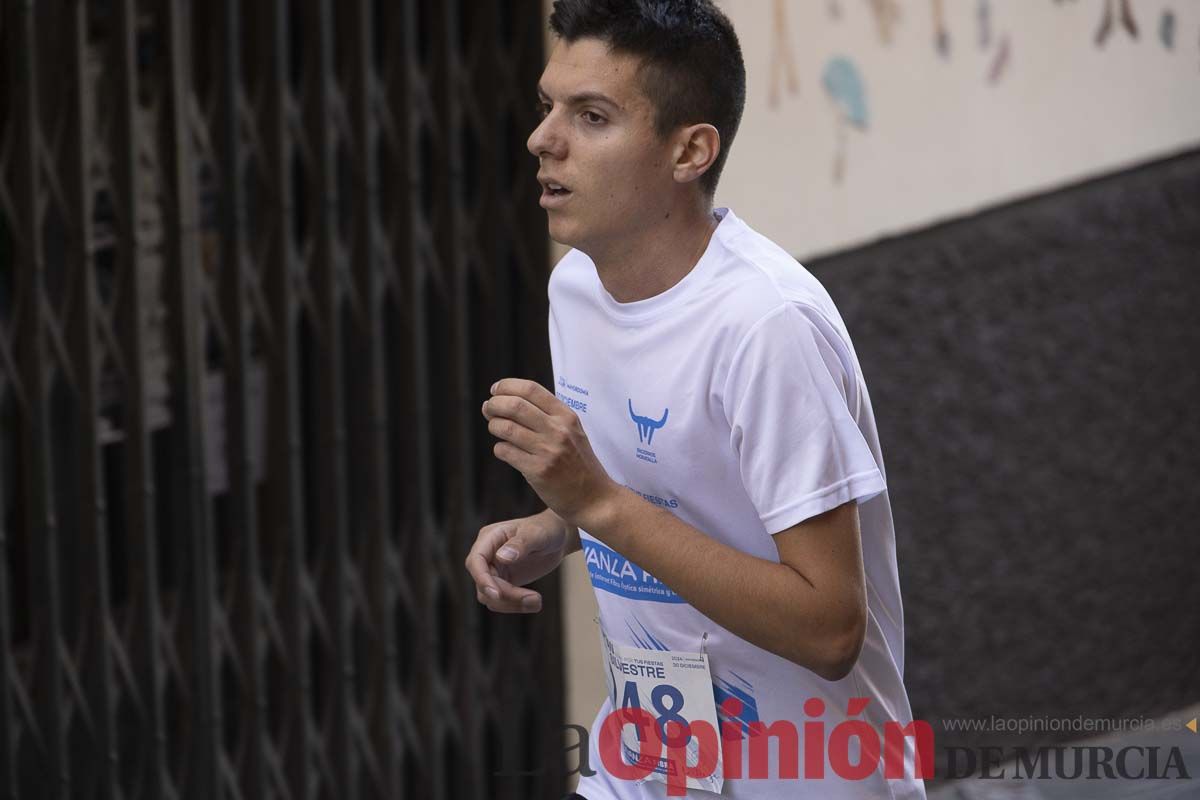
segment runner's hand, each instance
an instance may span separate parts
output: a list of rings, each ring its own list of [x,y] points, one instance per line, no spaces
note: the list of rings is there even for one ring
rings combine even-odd
[[[491,524],[481,528],[464,564],[475,583],[477,599],[495,613],[536,613],[542,609],[542,596],[534,590],[521,588],[554,570],[565,557],[568,539],[566,525],[549,510],[540,514]]]
[[[519,471],[544,503],[561,519],[574,526],[588,529],[590,520],[603,511],[610,500],[624,491],[609,476],[595,455],[579,417],[552,393],[535,381],[506,377],[493,385],[490,398],[482,405],[481,412],[488,421],[488,431],[499,439],[493,449],[495,456]]]

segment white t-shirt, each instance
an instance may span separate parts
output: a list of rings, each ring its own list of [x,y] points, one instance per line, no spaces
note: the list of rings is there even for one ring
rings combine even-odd
[[[606,633],[615,643],[647,649],[699,652],[704,635],[717,705],[732,695],[743,701],[744,740],[752,722],[790,721],[801,734],[799,778],[779,778],[778,740],[770,739],[768,777],[726,779],[722,796],[737,798],[925,798],[923,783],[912,777],[913,740],[906,737],[905,778],[885,780],[882,760],[871,777],[845,781],[831,768],[828,744],[834,727],[847,719],[868,721],[883,741],[885,722],[910,723],[912,716],[903,683],[903,624],[892,520],[882,457],[868,392],[846,328],[828,293],[808,270],[725,208],[715,210],[720,222],[698,264],[675,286],[649,299],[619,304],[605,290],[589,257],[570,251],[555,268],[549,282],[549,331],[557,397],[575,410],[601,463],[612,478],[708,535],[751,555],[779,562],[771,535],[851,500],[858,501],[868,604],[866,641],[851,674],[835,683],[743,640],[694,609],[669,588],[581,529],[580,536]],[[622,780],[607,774],[598,752],[600,725],[612,709],[606,700],[591,727],[590,765],[598,774],[581,780],[577,791],[590,800],[667,797],[665,783]],[[824,779],[805,777],[804,722],[824,722]],[[824,716],[810,717],[802,708],[809,697],[824,700]],[[848,717],[848,702],[853,698],[870,698],[865,710]],[[858,764],[859,739],[851,738],[850,763]],[[743,772],[748,772],[748,749],[743,749]],[[693,789],[688,796],[713,796]]]

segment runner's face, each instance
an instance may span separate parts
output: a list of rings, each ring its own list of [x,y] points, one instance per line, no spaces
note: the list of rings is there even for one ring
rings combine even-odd
[[[609,52],[606,42],[588,37],[571,44],[557,41],[539,84],[539,105],[544,118],[526,142],[530,152],[539,159],[539,178],[543,191],[540,203],[547,210],[550,236],[556,241],[586,250],[620,241],[661,218],[674,185],[670,141],[661,141],[653,129],[653,109],[637,84],[636,70],[640,62],[636,57]]]

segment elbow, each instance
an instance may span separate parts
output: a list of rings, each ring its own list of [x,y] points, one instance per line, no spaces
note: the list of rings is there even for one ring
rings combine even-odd
[[[824,653],[824,657],[814,670],[819,677],[832,682],[840,681],[849,675],[858,661],[865,640],[866,622],[866,614],[864,609],[855,614],[827,643]]]
[[[843,653],[836,655],[815,671],[818,676],[829,682],[837,682],[847,677],[857,662],[858,652],[847,655]]]

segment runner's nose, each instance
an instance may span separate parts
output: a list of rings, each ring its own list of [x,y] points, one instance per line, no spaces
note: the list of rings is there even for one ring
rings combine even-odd
[[[543,119],[530,135],[527,141],[527,148],[531,154],[540,159],[547,157],[561,159],[565,153],[565,142],[558,128],[558,122],[553,111]]]

